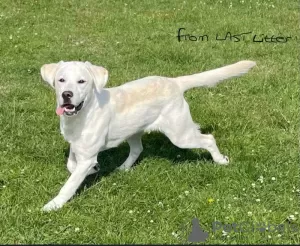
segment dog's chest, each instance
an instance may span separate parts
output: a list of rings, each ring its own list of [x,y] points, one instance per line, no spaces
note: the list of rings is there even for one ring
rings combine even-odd
[[[72,123],[68,122],[68,123],[62,120],[61,119],[60,126],[61,134],[62,134],[66,141],[67,141],[70,143],[77,141],[80,138],[82,130],[82,125],[77,123],[77,122]]]
[[[65,140],[69,142],[70,143],[77,141],[80,137],[81,134],[75,129],[66,128],[62,128],[64,129],[61,129],[61,134],[64,136]]]
[[[84,117],[67,119],[62,119],[60,123],[61,134],[64,136],[65,140],[72,144],[80,146],[84,146],[84,148],[94,149],[95,148],[101,148],[105,143],[108,127],[108,118],[106,114],[103,114],[103,117],[99,117],[95,114],[93,115],[84,115]]]

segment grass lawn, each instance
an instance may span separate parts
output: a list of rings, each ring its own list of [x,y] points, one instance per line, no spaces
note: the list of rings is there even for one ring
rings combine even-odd
[[[206,244],[236,244],[271,243],[300,244],[299,175],[299,71],[297,43],[299,6],[297,0],[254,0],[210,1],[206,0],[102,1],[91,0],[83,1],[16,1],[2,0],[0,4],[0,75],[0,244],[58,243],[62,244],[73,243],[97,244],[112,243],[167,243],[172,244],[187,243],[193,218],[198,218],[203,230],[209,233]],[[99,175],[89,177],[76,196],[58,212],[44,213],[39,210],[55,196],[69,175],[65,164],[69,146],[60,134],[54,93],[40,78],[40,67],[46,63],[74,60],[87,61],[106,67],[110,73],[108,87],[116,86],[131,80],[151,75],[177,76],[190,74],[223,66],[244,59],[257,61],[257,66],[246,76],[228,81],[214,88],[196,88],[185,93],[194,121],[200,124],[203,132],[213,134],[222,153],[229,156],[231,163],[227,167],[213,164],[210,155],[202,150],[183,150],[173,146],[167,138],[159,133],[145,134],[143,138],[144,151],[135,167],[127,173],[113,171],[127,158],[129,148],[126,144],[99,154],[99,162],[102,168]],[[216,221],[226,224],[247,222],[278,225],[284,223],[285,231],[276,230],[247,232],[213,232],[212,223]],[[252,37],[260,34],[292,37],[285,43],[253,42]],[[181,34],[208,35],[208,41],[177,41],[177,30],[185,27]],[[215,40],[216,33],[223,37],[228,31],[234,34],[249,32],[241,42]],[[288,223],[287,219],[290,215],[294,216],[291,222],[296,230],[287,232]]]

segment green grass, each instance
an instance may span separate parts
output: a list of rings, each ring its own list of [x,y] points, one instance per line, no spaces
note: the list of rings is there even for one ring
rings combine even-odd
[[[13,1],[3,0],[0,4],[0,65],[1,69],[0,94],[0,244],[59,243],[186,243],[192,219],[197,217],[205,231],[211,234],[205,243],[212,244],[220,243],[233,244],[276,243],[300,244],[299,233],[260,232],[246,233],[230,232],[227,237],[220,232],[213,235],[211,225],[215,220],[223,223],[260,222],[275,224],[283,223],[289,215],[295,215],[295,224],[299,225],[299,140],[299,92],[297,82],[299,78],[297,42],[295,38],[297,34],[299,5],[296,0],[204,1],[195,0],[153,1]],[[257,62],[257,67],[244,77],[228,81],[215,88],[199,88],[188,91],[185,96],[189,104],[194,121],[200,124],[203,131],[214,134],[221,151],[231,158],[230,166],[220,166],[213,164],[209,155],[201,150],[181,150],[172,145],[168,139],[158,133],[143,136],[144,151],[135,168],[130,173],[113,172],[115,166],[121,165],[130,150],[126,144],[99,154],[99,160],[102,168],[100,176],[89,177],[78,195],[57,212],[45,213],[39,212],[43,205],[55,196],[69,175],[65,165],[68,146],[59,132],[59,120],[55,113],[54,91],[41,82],[39,71],[44,63],[73,60],[89,61],[107,68],[110,73],[109,87],[116,86],[131,80],[150,75],[180,76],[218,67],[248,58]],[[248,40],[237,42],[210,40],[206,42],[178,42],[176,36],[178,27],[186,27],[186,33],[215,35],[230,31],[235,34],[250,31],[257,34],[291,35],[293,39],[284,44],[254,43]],[[264,177],[263,184],[258,180],[260,176]]]

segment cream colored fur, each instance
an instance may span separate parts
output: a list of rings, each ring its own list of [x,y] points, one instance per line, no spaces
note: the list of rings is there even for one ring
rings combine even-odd
[[[58,109],[64,102],[61,94],[66,91],[70,91],[74,94],[70,99],[72,104],[76,106],[83,102],[83,107],[77,114],[70,117],[64,114],[60,116],[60,127],[62,135],[70,144],[70,152],[67,166],[71,175],[56,197],[44,206],[43,210],[47,211],[60,208],[71,198],[87,175],[96,172],[97,156],[99,152],[117,146],[124,141],[127,141],[130,147],[130,152],[128,157],[120,167],[121,170],[128,170],[135,162],[143,149],[141,139],[143,132],[157,130],[165,134],[173,144],[181,148],[202,148],[210,152],[214,161],[220,164],[228,164],[228,158],[220,153],[213,135],[200,133],[198,125],[194,123],[190,114],[189,107],[183,96],[184,91],[194,87],[207,86],[213,86],[226,79],[243,75],[256,64],[251,61],[242,61],[237,63],[201,73],[174,78],[155,76],[139,79],[114,88],[105,88],[108,77],[108,73],[105,68],[93,65],[88,62],[62,62],[42,65],[41,75],[55,90]],[[77,83],[83,79],[84,83]]]

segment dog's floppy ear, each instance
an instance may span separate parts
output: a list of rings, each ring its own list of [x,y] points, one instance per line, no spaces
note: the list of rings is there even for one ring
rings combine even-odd
[[[96,90],[99,92],[101,91],[101,90],[106,84],[108,80],[108,72],[104,67],[92,65],[90,62],[86,61],[85,63],[93,78]]]
[[[41,68],[41,75],[44,81],[48,82],[51,86],[52,87],[54,88],[54,80],[56,72],[59,66],[59,65],[63,63],[63,61],[61,61],[58,63],[44,64]]]

